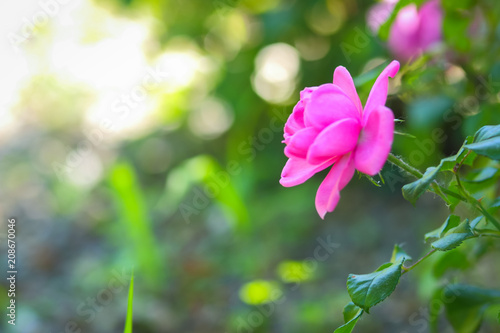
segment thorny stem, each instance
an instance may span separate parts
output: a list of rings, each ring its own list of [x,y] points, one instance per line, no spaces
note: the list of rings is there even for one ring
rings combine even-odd
[[[391,153],[388,156],[388,161],[394,165],[409,173],[415,177],[419,179],[423,177],[423,174],[417,169],[400,159]],[[450,204],[450,202],[443,190],[438,183],[434,181],[431,185],[432,191],[436,193],[438,195],[448,204]]]
[[[443,188],[435,181],[431,184],[432,190],[437,194],[442,197],[445,202],[450,203],[446,195],[446,194],[454,197],[464,202],[469,203],[478,208],[481,212],[498,230],[476,230],[478,233],[473,237],[485,236],[500,237],[500,223],[482,206],[481,202],[470,195],[463,186],[458,175],[458,171],[468,155],[468,153],[457,165],[453,170],[454,174],[455,174],[460,193],[456,193],[445,188]],[[413,176],[420,179],[424,176],[420,171],[402,160],[391,153],[390,153],[387,160],[394,165],[407,172]],[[402,267],[402,274],[407,273],[438,250],[432,249],[431,251],[412,265],[408,267]]]
[[[388,156],[388,161],[394,165],[409,173],[417,178],[421,178],[424,176],[423,175],[419,170],[408,164],[391,153]]]
[[[484,236],[495,237],[500,237],[500,231],[485,229],[475,229],[475,234],[470,238],[475,238]],[[408,267],[406,267],[402,266],[402,274],[408,273],[410,271],[426,259],[436,252],[437,252],[437,249],[433,249],[425,255],[412,265]]]
[[[477,206],[477,207],[486,218],[500,231],[500,223],[486,210],[478,200],[476,200]]]
[[[472,151],[468,151],[466,154],[459,163],[457,163],[453,169],[453,171],[456,175],[458,172],[458,171],[462,165],[465,161]]]
[[[436,181],[432,182],[431,187],[433,192],[440,196],[448,205],[450,202],[446,195],[452,196],[466,203],[468,203],[474,206],[500,231],[500,224],[482,205],[480,201],[476,199],[466,191],[462,184],[458,175],[458,172],[467,155],[458,164],[453,170],[456,177],[457,183],[461,194],[454,193],[454,192],[440,186]],[[417,178],[422,178],[423,174],[417,169],[390,153],[388,157],[388,161],[394,165],[409,173]]]
[[[495,227],[496,228],[500,231],[500,224],[482,205],[480,201],[475,198],[470,194],[468,192],[463,186],[461,182],[460,178],[458,174],[458,169],[460,168],[457,168],[456,172],[454,169],[455,176],[457,183],[459,189],[465,197],[466,201],[477,208]]]
[[[451,203],[443,191],[443,188],[435,181],[434,180],[431,184],[431,186],[434,192],[442,198],[446,203],[446,204],[450,204]]]
[[[441,188],[443,192],[450,196],[454,197],[462,201],[467,202],[467,198],[466,198],[459,194],[449,190],[445,188]]]

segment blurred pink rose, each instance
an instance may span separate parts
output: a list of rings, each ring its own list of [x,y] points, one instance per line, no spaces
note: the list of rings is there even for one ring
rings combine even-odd
[[[285,155],[289,158],[282,172],[280,183],[287,188],[304,182],[316,173],[334,165],[317,191],[315,203],[319,216],[324,219],[325,214],[334,210],[340,198],[340,190],[346,186],[353,176],[355,169],[361,172],[372,176],[378,173],[384,165],[392,145],[394,126],[394,116],[391,110],[385,106],[388,89],[388,77],[394,77],[399,69],[399,62],[393,60],[378,77],[372,88],[364,108],[363,108],[350,74],[344,67],[340,66],[335,69],[333,82],[316,87],[305,88],[300,95],[300,99],[286,123],[284,130]]]
[[[390,29],[388,40],[388,46],[392,54],[401,61],[411,61],[436,44],[442,41],[442,26],[443,14],[442,9],[438,0],[432,0],[426,2],[418,8],[415,4],[411,4],[400,9]],[[388,19],[398,0],[385,0],[371,8],[367,16],[367,25],[376,33],[380,26]]]

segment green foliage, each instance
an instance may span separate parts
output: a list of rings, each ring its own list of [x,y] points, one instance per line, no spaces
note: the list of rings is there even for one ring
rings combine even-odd
[[[402,260],[406,261],[410,261],[413,259],[399,246],[401,245],[396,244],[393,250],[392,256],[390,261],[391,263],[395,263]]]
[[[498,126],[485,126],[481,128],[475,133],[474,138],[474,142],[480,142],[484,141],[500,136],[500,125],[496,125]]]
[[[356,306],[354,303],[350,302],[344,308],[343,312],[344,320],[345,324],[341,326],[334,331],[334,333],[351,333],[354,328],[354,327],[359,319],[363,313],[363,310]]]
[[[420,179],[403,186],[402,191],[404,198],[414,204],[415,204],[419,197],[426,192],[433,183],[437,186],[436,178],[438,177],[439,172],[443,172],[448,171],[455,172],[455,168],[460,165],[472,165],[476,157],[475,152],[469,152],[466,148],[468,143],[472,142],[472,138],[468,137],[458,152],[458,153],[452,156],[441,159],[440,163],[435,167],[429,167]],[[458,194],[448,189],[446,193],[453,196]],[[459,202],[450,202],[452,207]]]
[[[465,147],[471,150],[480,155],[488,157],[495,160],[500,160],[500,125],[496,126],[487,126],[483,127],[475,134],[473,143],[465,145]]]
[[[476,4],[476,0],[441,0],[441,4],[444,9],[447,10],[459,10],[457,9],[464,10],[469,9],[474,5]]]
[[[402,273],[402,266],[406,259],[405,253],[400,250],[399,246],[396,245],[392,258],[392,261],[381,266],[374,272],[369,274],[349,274],[347,282],[347,289],[353,303],[368,313],[369,313],[370,308],[386,299],[394,290],[398,283]]]
[[[442,301],[444,290],[443,292],[443,288],[437,288],[432,294],[432,295],[428,301],[432,304],[437,304],[440,306],[434,306],[429,308],[429,331],[433,333],[437,333],[438,331],[439,317],[442,312],[443,300]]]
[[[500,292],[496,290],[484,289],[473,286],[461,284],[450,284],[446,286],[437,288],[433,294],[430,301],[432,305],[430,307],[429,320],[431,328],[431,332],[438,333],[438,321],[444,307],[446,317],[456,333],[476,333],[480,328],[484,312],[491,306],[500,303]]]
[[[425,239],[426,243],[427,241],[441,238],[446,232],[453,228],[454,228],[460,224],[460,217],[455,215],[450,215],[440,227],[432,231],[425,234]]]
[[[439,278],[441,277],[450,270],[458,270],[462,271],[470,267],[471,265],[467,257],[467,255],[458,249],[452,251],[448,251],[444,253],[434,265],[432,272],[435,278]]]
[[[161,199],[160,204],[166,211],[173,212],[179,209],[185,223],[190,223],[193,218],[199,213],[197,202],[204,207],[208,207],[212,200],[219,204],[221,208],[226,214],[229,221],[234,221],[234,227],[240,229],[248,228],[249,218],[248,211],[231,178],[233,174],[241,172],[241,165],[236,165],[235,169],[227,167],[223,168],[212,156],[204,155],[200,155],[188,159],[171,171],[166,183],[166,190],[163,198]],[[185,197],[193,192],[196,194],[191,198]]]
[[[483,216],[479,216],[477,217],[470,222],[470,226],[471,230],[474,230],[478,224],[482,221],[484,217]]]
[[[495,178],[500,171],[498,168],[492,167],[486,167],[484,168],[475,170],[469,173],[469,177],[471,177],[471,179],[464,179],[464,182],[472,183],[474,184],[486,182]]]
[[[470,40],[467,37],[468,33],[468,29],[471,23],[470,16],[464,14],[460,12],[454,10],[446,11],[443,24],[443,31],[444,37],[447,42],[451,46],[456,50],[462,52],[466,52],[470,50],[471,44]]]
[[[437,176],[440,170],[441,164],[437,167],[431,167],[427,169],[423,175],[423,177],[409,184],[404,185],[402,189],[403,195],[405,199],[409,201],[413,204],[415,204],[419,197],[428,190],[428,189]]]
[[[444,295],[448,301],[445,302],[446,310],[446,316],[449,321],[457,333],[473,333],[477,332],[481,324],[483,313],[490,305],[500,303],[500,291],[485,289],[467,285],[457,284],[446,286],[444,290]]]
[[[444,9],[445,15],[444,14],[443,29],[444,37],[448,44],[458,51],[463,52],[470,50],[471,44],[469,37],[469,32],[473,17],[472,13],[468,11],[474,6],[476,1],[472,0],[461,0],[457,1],[449,0],[443,0],[441,3]]]
[[[130,282],[128,297],[127,308],[126,322],[125,324],[124,333],[132,333],[133,331],[133,300],[134,282],[134,278],[133,273]]]
[[[465,240],[473,236],[474,236],[469,223],[468,218],[461,223],[457,226],[447,230],[444,234],[440,235],[440,238],[432,243],[431,246],[436,249],[442,251],[447,251],[455,248],[461,244]]]
[[[140,268],[146,272],[147,278],[150,282],[159,281],[162,276],[161,271],[154,268],[160,264],[158,249],[152,228],[152,223],[150,219],[143,194],[139,186],[134,169],[128,163],[119,163],[114,166],[110,173],[109,182],[121,218],[123,222],[122,233],[122,240],[133,254],[132,256],[139,265]]]

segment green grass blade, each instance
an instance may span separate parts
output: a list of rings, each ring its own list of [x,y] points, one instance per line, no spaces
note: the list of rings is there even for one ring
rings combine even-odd
[[[133,295],[134,277],[132,273],[129,290],[128,298],[127,313],[125,326],[124,333],[132,333],[133,317]]]

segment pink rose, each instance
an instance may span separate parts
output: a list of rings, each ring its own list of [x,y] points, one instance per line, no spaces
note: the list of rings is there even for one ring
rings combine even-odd
[[[280,183],[287,188],[302,183],[318,172],[333,166],[319,188],[315,200],[316,208],[320,217],[324,218],[325,214],[334,210],[340,198],[340,190],[346,186],[353,176],[355,169],[361,172],[372,176],[378,173],[384,165],[392,145],[394,128],[394,116],[391,110],[385,106],[388,88],[388,78],[395,76],[399,69],[399,62],[393,60],[383,71],[376,80],[363,110],[351,76],[345,68],[340,66],[335,69],[333,83],[324,84],[318,87],[305,88],[300,95],[300,99],[286,123],[284,130],[285,155],[289,158],[282,172]]]
[[[415,4],[411,4],[400,9],[390,29],[388,40],[388,46],[392,54],[402,61],[409,61],[417,57],[438,43],[442,41],[442,28],[443,14],[442,9],[438,0],[432,0],[426,2],[418,8]],[[372,7],[367,16],[367,23],[374,32],[377,32],[381,24],[387,20],[395,5],[399,1],[390,0],[386,0]]]

